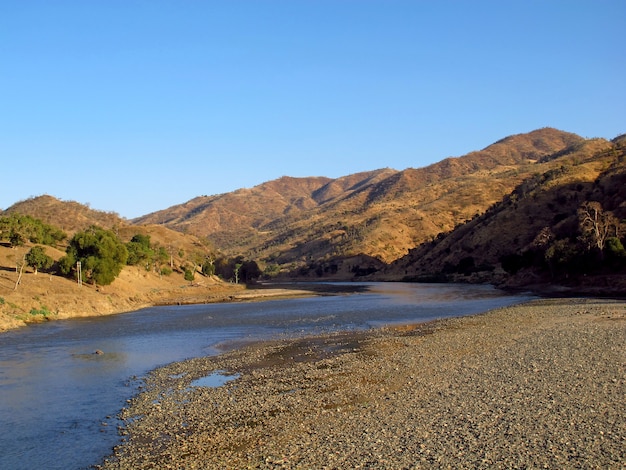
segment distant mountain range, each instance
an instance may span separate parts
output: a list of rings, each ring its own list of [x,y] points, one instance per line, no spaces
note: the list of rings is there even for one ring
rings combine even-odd
[[[460,158],[450,158],[424,168],[400,171],[384,169],[336,178],[295,178],[285,177],[250,188],[214,196],[200,196],[185,203],[132,220],[138,224],[160,224],[177,230],[209,237],[218,249],[274,261],[281,264],[333,257],[364,254],[388,263],[402,257],[419,244],[473,217],[501,199],[532,173],[554,166],[555,162],[538,163],[542,158],[583,143],[584,139],[572,134],[550,129],[542,129],[531,133],[513,136]]]
[[[501,269],[503,256],[526,252],[540,231],[547,228],[561,236],[568,229],[574,230],[577,210],[584,201],[595,200],[619,219],[626,219],[624,151],[624,136],[613,140],[589,139],[551,128],[544,128],[527,133],[509,136],[481,150],[456,158],[450,158],[423,168],[399,170],[384,168],[334,179],[321,177],[300,178],[284,177],[250,188],[213,196],[200,196],[184,203],[128,221],[114,214],[95,211],[74,202],[64,202],[47,195],[17,203],[5,211],[28,214],[69,231],[76,230],[93,223],[107,227],[134,225],[158,225],[206,239],[220,252],[232,256],[241,255],[286,276],[345,279],[367,276],[373,279],[424,279],[435,275],[448,274],[447,280],[457,277],[504,281],[515,276]],[[471,258],[472,270],[459,265]]]

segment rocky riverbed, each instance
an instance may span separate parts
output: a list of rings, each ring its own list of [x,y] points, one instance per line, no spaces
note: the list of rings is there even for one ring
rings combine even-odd
[[[184,469],[261,468],[328,469],[361,468],[391,469],[410,468],[596,468],[623,469],[626,464],[626,301],[583,299],[547,299],[473,316],[438,321],[421,325],[252,345],[216,356],[174,363],[149,374],[144,389],[123,412],[125,442],[100,466],[105,469],[171,468]],[[217,373],[227,383],[216,387],[192,386],[194,380]]]

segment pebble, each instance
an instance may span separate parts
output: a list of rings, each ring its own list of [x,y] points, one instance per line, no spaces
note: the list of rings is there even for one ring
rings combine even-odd
[[[127,439],[98,468],[109,469],[173,468],[184,469],[258,468],[323,469],[355,468],[384,469],[425,468],[592,468],[623,469],[626,464],[626,301],[579,298],[539,300],[470,317],[441,320],[409,329],[384,329],[365,332],[338,333],[320,337],[259,344],[217,356],[193,359],[156,369],[146,378],[144,388],[121,414]],[[238,378],[216,388],[190,387],[191,381],[216,371],[238,374]]]

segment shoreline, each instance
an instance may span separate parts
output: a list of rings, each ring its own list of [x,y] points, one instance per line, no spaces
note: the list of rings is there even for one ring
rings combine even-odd
[[[491,467],[495,466],[619,468],[626,462],[625,356],[626,346],[626,301],[590,298],[549,298],[469,316],[404,326],[253,344],[215,356],[192,359],[156,369],[146,377],[146,387],[119,416],[127,423],[122,432],[127,440],[98,468],[107,469],[154,468],[355,468],[359,466],[380,468]],[[217,372],[232,380],[219,387],[192,387],[191,381]]]
[[[158,296],[151,298],[120,299],[112,301],[112,296],[105,294],[101,294],[95,298],[78,300],[74,299],[67,300],[61,297],[56,301],[51,301],[55,297],[50,295],[44,303],[51,308],[47,315],[0,316],[0,335],[6,332],[26,327],[29,325],[49,321],[66,320],[76,318],[105,316],[136,312],[146,308],[176,305],[195,305],[234,302],[251,302],[315,296],[321,294],[312,290],[280,288],[224,289],[209,290],[200,288],[201,292],[190,293],[186,292]],[[8,297],[7,303],[13,299]]]

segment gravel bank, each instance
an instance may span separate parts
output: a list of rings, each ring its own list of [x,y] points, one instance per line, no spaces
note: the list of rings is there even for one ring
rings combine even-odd
[[[588,299],[549,299],[467,317],[409,327],[254,345],[221,355],[172,364],[153,372],[146,380],[146,388],[122,413],[127,422],[126,441],[101,467],[107,469],[169,468],[190,469],[257,468],[343,469],[348,468],[598,468],[623,469],[626,465],[625,365],[626,361],[626,301]],[[236,376],[220,387],[192,387],[190,381],[217,371]]]

